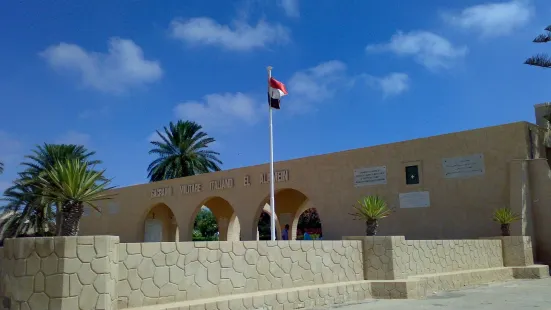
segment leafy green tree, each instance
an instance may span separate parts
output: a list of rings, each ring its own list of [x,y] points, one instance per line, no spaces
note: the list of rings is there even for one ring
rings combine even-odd
[[[318,214],[315,208],[310,208],[305,211],[300,215],[297,227],[298,229],[303,230],[309,228],[314,228],[318,229],[322,227],[320,219]]]
[[[202,207],[196,217],[194,225],[194,231],[198,232],[203,240],[215,240],[215,235],[218,231],[218,227],[217,223],[216,218],[213,213],[209,210]],[[195,238],[198,239],[200,238]]]
[[[529,58],[525,61],[525,64],[535,66],[546,68],[551,68],[551,57],[547,54],[538,54]],[[545,28],[546,33],[538,35],[533,41],[535,43],[546,43],[551,41],[551,25]]]
[[[164,128],[164,133],[156,132],[161,141],[150,141],[153,147],[148,153],[158,157],[151,162],[148,168],[148,176],[151,182],[189,176],[221,170],[220,165],[223,163],[218,159],[219,153],[208,149],[210,144],[216,140],[208,136],[205,132],[201,131],[202,127],[195,122],[187,121],[179,121],[175,124],[170,122],[169,126]]]
[[[266,212],[261,212],[258,223],[258,228],[259,240],[271,240],[271,219],[270,215]]]
[[[99,208],[96,206],[96,202],[111,199],[112,195],[105,192],[113,187],[109,187],[110,181],[104,177],[105,170],[101,171],[95,171],[91,165],[78,159],[69,159],[64,161],[59,161],[39,176],[38,186],[40,195],[48,203],[58,203],[61,207],[61,234],[64,236],[74,236],[78,235],[80,220],[84,211],[84,206],[87,205],[100,212]]]

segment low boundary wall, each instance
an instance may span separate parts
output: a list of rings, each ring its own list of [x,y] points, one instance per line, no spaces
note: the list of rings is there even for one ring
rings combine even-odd
[[[479,240],[406,240],[403,236],[373,237],[347,237],[340,241],[274,241],[153,243],[124,244],[112,236],[89,236],[84,237],[61,237],[6,239],[0,254],[1,283],[0,292],[4,298],[4,309],[86,310],[135,308],[144,310],[186,309],[200,305],[212,304],[221,309],[254,309],[269,307],[311,308],[317,306],[376,298],[421,298],[434,291],[460,288],[464,286],[521,278],[541,278],[549,276],[548,266],[534,265],[530,237],[507,237]],[[161,304],[165,306],[148,307]]]

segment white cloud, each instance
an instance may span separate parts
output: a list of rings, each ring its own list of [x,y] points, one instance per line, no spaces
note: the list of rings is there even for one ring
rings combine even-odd
[[[199,101],[189,101],[178,104],[174,109],[175,116],[181,119],[195,121],[207,130],[229,129],[233,126],[242,126],[242,124],[252,125],[257,122],[260,112],[261,105],[251,96],[239,92],[235,93],[211,94],[204,96],[203,100]]]
[[[332,98],[337,91],[354,83],[355,78],[347,74],[347,66],[341,61],[334,60],[322,63],[314,67],[295,73],[289,80],[287,84],[287,88],[289,92],[289,99],[285,98],[282,101],[282,109],[288,109],[294,112],[304,112],[309,110],[313,107],[313,103],[318,103]]]
[[[398,95],[408,90],[410,86],[410,79],[408,75],[404,73],[391,73],[387,75],[382,77],[368,76],[367,80],[369,85],[382,91],[385,98],[391,96]]]
[[[295,18],[300,16],[299,7],[299,0],[280,0],[280,5],[283,9],[285,12],[287,16],[291,17],[295,17]]]
[[[529,0],[514,0],[508,2],[492,3],[482,4],[468,7],[459,12],[451,13],[450,12],[442,14],[442,18],[450,24],[464,29],[476,31],[483,36],[501,36],[509,34],[515,30],[529,22],[533,14],[533,8]]]
[[[72,130],[65,133],[56,139],[56,144],[71,144],[89,146],[91,139],[90,135]]]
[[[0,161],[4,162],[4,164],[9,163],[14,163],[18,155],[21,150],[22,144],[20,141],[10,134],[4,131],[0,130]]]
[[[290,37],[288,29],[279,24],[273,25],[263,21],[259,21],[256,25],[252,26],[244,22],[236,21],[231,25],[223,25],[212,19],[207,17],[200,17],[187,20],[182,20],[178,19],[173,21],[170,26],[171,35],[177,39],[191,44],[210,45],[220,46],[229,50],[242,51],[265,47],[269,44],[283,44],[288,42]]]
[[[468,52],[468,48],[464,46],[455,46],[445,38],[431,32],[425,31],[414,31],[407,33],[399,31],[393,35],[388,43],[382,44],[368,45],[366,49],[369,52],[379,52],[388,51],[400,56],[411,56],[418,62],[430,70],[434,70],[450,68],[455,61],[465,56]]]
[[[126,91],[131,88],[140,86],[157,81],[162,77],[162,70],[159,62],[145,59],[141,48],[132,41],[118,38],[111,38],[109,41],[109,48],[107,53],[100,53],[86,50],[76,44],[60,43],[49,47],[39,54],[48,62],[48,64],[56,70],[65,71],[79,75],[81,82],[86,86],[103,92],[120,93]]]

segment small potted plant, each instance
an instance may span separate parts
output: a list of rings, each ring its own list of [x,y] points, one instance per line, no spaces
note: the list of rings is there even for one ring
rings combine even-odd
[[[520,216],[512,212],[513,211],[509,208],[505,207],[506,208],[502,208],[495,210],[493,220],[497,222],[501,225],[501,235],[504,236],[510,236],[510,224],[520,219]]]
[[[354,216],[356,219],[365,221],[366,225],[366,236],[375,236],[377,233],[378,225],[378,221],[383,218],[388,217],[392,212],[392,210],[388,208],[386,203],[381,197],[374,195],[376,196],[366,196],[359,200],[357,205],[352,206],[356,211],[350,215]]]

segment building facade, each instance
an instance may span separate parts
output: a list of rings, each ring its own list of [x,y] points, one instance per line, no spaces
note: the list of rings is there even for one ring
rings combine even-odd
[[[299,215],[309,208],[315,208],[319,215],[323,229],[323,237],[327,240],[365,234],[365,223],[352,218],[353,205],[365,195],[378,195],[383,197],[394,211],[389,217],[380,221],[379,235],[402,235],[409,239],[467,239],[500,235],[500,225],[492,221],[493,210],[503,207],[510,207],[523,218],[512,226],[512,235],[533,236],[537,260],[551,263],[551,186],[550,171],[546,157],[545,136],[543,127],[523,122],[503,125],[365,148],[279,162],[275,162],[276,218],[280,230],[288,223],[291,227],[290,237],[295,237]],[[81,223],[81,235],[117,235],[124,243],[155,241],[191,241],[195,217],[202,206],[208,207],[217,218],[221,240],[256,240],[259,217],[262,212],[269,212],[269,164],[264,164],[183,178],[114,189],[115,198],[100,205],[102,214],[87,209]],[[536,106],[538,123],[547,124],[541,111],[547,106]]]

